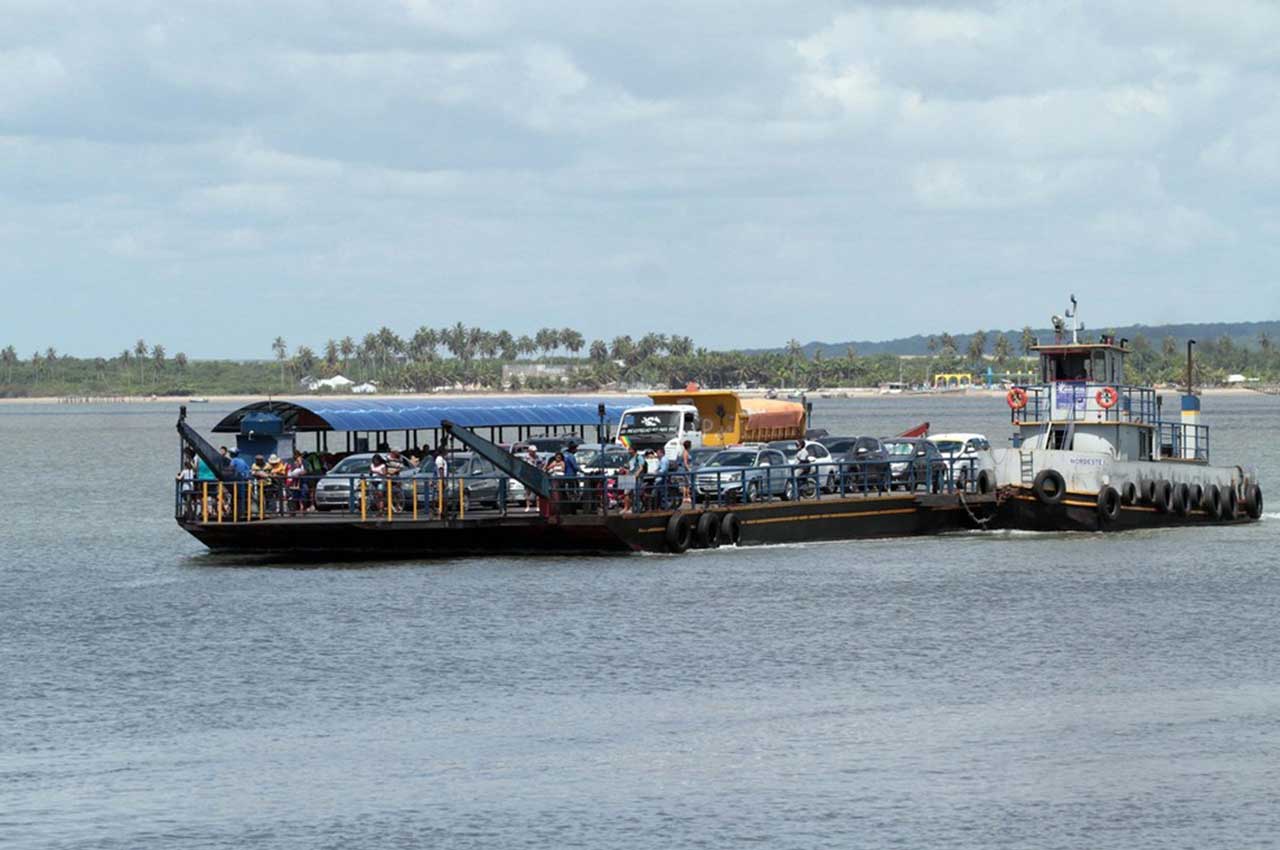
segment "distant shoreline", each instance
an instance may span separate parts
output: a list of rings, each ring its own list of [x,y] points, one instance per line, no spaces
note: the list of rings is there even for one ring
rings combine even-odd
[[[502,393],[492,392],[424,394],[419,393],[401,394],[282,395],[269,397],[277,399],[312,399],[320,401],[340,399],[395,400],[414,399],[505,399],[532,396],[561,396],[573,398],[622,398],[648,395],[644,390],[632,392],[603,391],[591,392],[540,393]],[[170,396],[153,398],[144,396],[116,397],[78,397],[74,399],[42,396],[21,398],[0,398],[0,406],[25,405],[54,405],[77,406],[104,404],[138,404],[176,406],[191,404],[190,397]],[[963,392],[911,393],[885,394],[874,388],[832,388],[805,393],[809,401],[817,401],[828,398],[860,398],[911,399],[964,397],[1003,398],[1005,390],[970,389]],[[199,396],[211,403],[236,403],[245,404],[266,400],[269,396],[255,394],[251,395],[221,395]],[[1232,387],[1214,387],[1199,390],[1199,394],[1206,397],[1225,397],[1260,394],[1255,390]],[[764,397],[765,391],[759,390],[737,391],[745,397]],[[1164,389],[1156,392],[1178,394],[1178,389]],[[202,403],[196,403],[196,411]]]

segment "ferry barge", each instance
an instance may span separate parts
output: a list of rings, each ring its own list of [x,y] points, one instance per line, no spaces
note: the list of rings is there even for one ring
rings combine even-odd
[[[198,455],[214,474],[213,480],[178,482],[174,512],[179,525],[214,551],[315,558],[392,557],[413,558],[504,553],[683,552],[693,548],[934,534],[977,527],[996,511],[994,492],[980,492],[973,475],[904,484],[904,489],[885,490],[886,480],[867,464],[844,464],[819,470],[793,466],[652,474],[623,483],[613,473],[558,479],[515,456],[502,442],[556,434],[582,441],[592,434],[601,445],[612,437],[610,422],[619,422],[618,436],[671,453],[684,438],[713,446],[803,435],[806,419],[803,405],[690,389],[646,399],[606,400],[527,398],[490,402],[438,401],[307,400],[260,402],[237,410],[215,425],[214,434],[233,434],[240,455],[288,455],[310,441],[307,456],[324,459],[331,438],[342,434],[342,453],[357,453],[395,441],[408,449],[460,444],[488,463],[504,494],[517,482],[538,506],[535,513],[515,499],[499,498],[498,506],[479,510],[469,504],[468,491],[481,475],[435,477],[428,459],[419,473],[384,480],[360,473],[340,481],[348,495],[347,509],[324,512],[299,510],[290,492],[301,484],[332,486],[323,461],[305,481],[237,480],[217,448],[190,426],[183,409],[177,422],[183,457]],[[730,483],[734,475],[765,481],[764,494]]]
[[[1094,342],[1081,341],[1077,302],[1073,295],[1065,317],[1054,316],[1055,341],[1032,348],[1039,356],[1039,383],[1011,388],[1006,398],[1014,428],[1013,448],[994,451],[1000,506],[993,527],[1048,531],[1111,531],[1181,525],[1237,523],[1259,520],[1263,512],[1263,495],[1255,468],[1211,465],[1209,428],[1200,422],[1201,399],[1194,391],[1193,341],[1188,342],[1186,381],[1176,422],[1163,418],[1163,400],[1152,387],[1129,385],[1126,376],[1127,340],[1102,335]]]

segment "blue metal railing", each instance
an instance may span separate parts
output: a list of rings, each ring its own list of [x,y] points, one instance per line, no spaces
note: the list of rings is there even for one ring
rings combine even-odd
[[[1182,459],[1209,462],[1209,426],[1185,424],[1178,422],[1162,422],[1157,422],[1157,442],[1161,458]]]
[[[1011,410],[1011,421],[1015,424],[1052,421],[1073,422],[1104,422],[1154,424],[1157,418],[1156,391],[1148,387],[1080,382],[1059,382],[1052,385],[1040,385],[1021,387],[1027,394],[1027,403],[1024,408]],[[1108,409],[1100,405],[1098,396],[1107,386],[1116,392],[1116,403]]]

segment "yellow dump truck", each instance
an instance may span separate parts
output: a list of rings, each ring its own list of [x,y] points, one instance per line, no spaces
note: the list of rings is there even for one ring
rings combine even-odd
[[[651,394],[654,405],[630,408],[623,413],[618,430],[619,441],[643,451],[653,447],[673,457],[686,439],[694,446],[726,446],[746,442],[760,442],[804,437],[806,423],[805,410],[801,403],[765,399],[741,398],[733,391],[687,389]]]

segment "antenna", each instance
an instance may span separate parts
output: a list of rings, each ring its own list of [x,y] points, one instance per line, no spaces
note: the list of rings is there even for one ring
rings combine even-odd
[[[1073,344],[1078,344],[1079,340],[1078,335],[1079,331],[1084,330],[1084,325],[1078,321],[1078,305],[1076,297],[1073,293],[1070,297],[1071,309],[1066,311],[1065,316],[1072,320],[1071,331]]]

